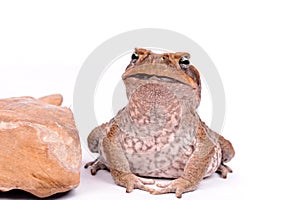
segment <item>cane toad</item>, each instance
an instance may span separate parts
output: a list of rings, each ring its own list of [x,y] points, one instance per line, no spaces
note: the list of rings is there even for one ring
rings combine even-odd
[[[118,185],[125,187],[127,192],[131,192],[135,188],[147,191],[153,194],[159,194],[175,192],[177,197],[181,197],[182,193],[194,190],[202,179],[209,176],[215,172],[219,172],[224,179],[228,173],[233,171],[223,163],[230,161],[234,155],[234,150],[230,142],[220,135],[212,130],[201,120],[196,111],[201,99],[201,85],[199,71],[189,62],[190,54],[182,52],[157,54],[145,49],[137,48],[133,54],[131,61],[122,76],[126,88],[126,92],[129,102],[124,108],[119,111],[115,117],[108,122],[97,127],[88,135],[88,144],[90,151],[101,155],[94,161],[87,163],[85,167],[91,167],[91,172],[94,176],[99,169],[109,169],[113,178]],[[146,185],[155,184],[154,180],[141,177],[175,178],[167,184],[157,184],[158,190]]]

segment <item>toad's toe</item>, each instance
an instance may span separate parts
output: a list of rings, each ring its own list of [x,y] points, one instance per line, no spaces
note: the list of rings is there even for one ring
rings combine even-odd
[[[177,198],[181,198],[183,193],[195,190],[196,186],[189,181],[182,178],[178,178],[166,184],[158,184],[156,185],[162,189],[154,190],[155,191],[149,193],[154,194],[156,195],[159,194],[171,193],[175,193]]]
[[[97,159],[91,162],[86,163],[86,166],[85,164],[84,168],[88,168],[91,167],[91,173],[92,175],[96,175],[97,171],[100,170],[108,169],[100,160],[98,157]]]
[[[228,166],[222,163],[219,167],[216,172],[220,174],[222,178],[226,179],[227,178],[227,174],[230,173],[232,173],[233,172],[231,168]]]

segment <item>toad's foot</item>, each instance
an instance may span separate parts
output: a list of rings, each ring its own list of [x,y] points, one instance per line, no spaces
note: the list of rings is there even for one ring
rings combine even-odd
[[[115,171],[118,171],[116,170],[112,170],[112,174],[114,174],[114,177],[115,181],[117,184],[126,188],[126,192],[129,193],[133,191],[133,189],[138,189],[143,190],[148,192],[152,192],[155,190],[151,188],[144,185],[152,185],[156,182],[155,181],[151,179],[141,178],[131,173],[128,173],[118,172],[119,176],[118,174],[117,177]]]
[[[100,160],[98,157],[97,159],[91,162],[85,163],[87,164],[83,167],[86,168],[91,167],[91,173],[92,175],[96,175],[97,171],[100,170],[108,169]]]
[[[216,172],[220,174],[222,178],[225,178],[223,179],[227,178],[227,174],[230,173],[232,173],[233,172],[231,168],[228,166],[222,163],[219,167]]]
[[[182,178],[179,178],[165,184],[158,184],[156,185],[162,189],[156,190],[155,190],[152,192],[149,193],[154,194],[160,194],[171,193],[175,192],[177,198],[181,198],[183,193],[186,192],[192,191],[196,189],[196,185],[187,180]]]

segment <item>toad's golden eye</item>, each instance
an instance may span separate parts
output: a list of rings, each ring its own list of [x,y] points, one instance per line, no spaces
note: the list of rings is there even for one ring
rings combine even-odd
[[[179,63],[179,64],[182,69],[187,69],[190,63],[189,59],[185,56],[184,56],[180,58]]]

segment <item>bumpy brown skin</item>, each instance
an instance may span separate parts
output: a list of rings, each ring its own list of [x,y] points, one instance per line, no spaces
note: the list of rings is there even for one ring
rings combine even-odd
[[[147,49],[136,49],[136,53],[122,77],[125,84],[129,103],[109,122],[95,128],[88,137],[88,143],[91,151],[101,155],[94,161],[86,164],[86,168],[90,166],[92,175],[101,169],[109,169],[116,183],[126,188],[126,192],[130,192],[135,188],[150,192],[152,194],[160,194],[174,192],[179,199],[184,192],[195,190],[201,180],[215,172],[220,173],[223,178],[227,178],[227,173],[233,171],[223,163],[231,160],[235,153],[231,143],[219,134],[213,131],[201,120],[196,111],[201,99],[201,85],[199,72],[193,65],[181,61],[189,58],[189,54],[181,52],[173,53],[156,54]],[[172,178],[176,179],[167,184],[156,184],[161,189],[153,189],[145,185],[156,183],[151,179],[141,178],[137,176]]]

